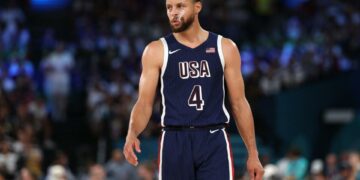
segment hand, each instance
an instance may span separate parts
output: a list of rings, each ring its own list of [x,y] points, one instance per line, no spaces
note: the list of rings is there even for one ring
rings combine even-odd
[[[251,180],[262,180],[264,174],[264,170],[260,162],[260,161],[257,156],[249,156],[248,160],[247,161],[247,169]]]
[[[126,141],[123,150],[124,155],[127,161],[131,164],[135,166],[139,165],[138,164],[138,159],[134,151],[134,147],[137,153],[141,153],[140,144],[140,142],[138,138],[134,135],[128,134],[126,138]]]

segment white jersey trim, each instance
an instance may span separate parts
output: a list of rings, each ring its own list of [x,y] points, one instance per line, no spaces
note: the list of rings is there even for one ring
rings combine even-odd
[[[220,35],[218,35],[217,42],[217,46],[220,58],[220,60],[224,71],[224,69],[225,65],[223,52],[222,47],[222,38],[224,38]]]
[[[223,71],[223,73],[225,68],[225,64],[224,55],[222,49],[222,36],[220,35],[218,35],[217,42],[217,47],[220,59],[222,65]],[[224,74],[223,76],[223,102],[222,107],[225,114],[227,118],[227,122],[225,123],[229,123],[230,121],[230,116],[228,111],[225,106],[225,83]]]
[[[166,41],[165,38],[162,38],[160,39],[163,45],[164,55],[163,64],[161,70],[161,88],[162,104],[163,108],[161,118],[161,126],[165,127],[164,122],[165,115],[166,109],[165,102],[164,91],[164,84],[163,77],[166,70],[167,65],[168,61],[168,46]]]

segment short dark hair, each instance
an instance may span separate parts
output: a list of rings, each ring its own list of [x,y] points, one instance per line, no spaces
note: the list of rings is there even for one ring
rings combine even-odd
[[[195,2],[201,2],[201,0],[192,0]]]

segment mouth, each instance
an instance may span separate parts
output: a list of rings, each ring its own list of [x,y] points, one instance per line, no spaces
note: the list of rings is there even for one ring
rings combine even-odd
[[[178,20],[172,20],[171,23],[172,25],[176,26],[180,25],[180,21]]]
[[[179,21],[174,21],[176,22],[172,22],[172,25],[178,26],[180,23]]]
[[[172,19],[171,22],[173,24],[179,24],[180,22],[180,18],[176,18],[176,17]]]

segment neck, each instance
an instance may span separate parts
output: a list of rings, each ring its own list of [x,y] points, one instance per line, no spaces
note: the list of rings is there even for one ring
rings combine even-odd
[[[198,18],[195,18],[193,24],[186,30],[182,32],[177,33],[173,33],[176,39],[180,41],[188,42],[189,43],[193,43],[202,42],[206,40],[208,35],[208,32],[202,28],[198,20]]]

